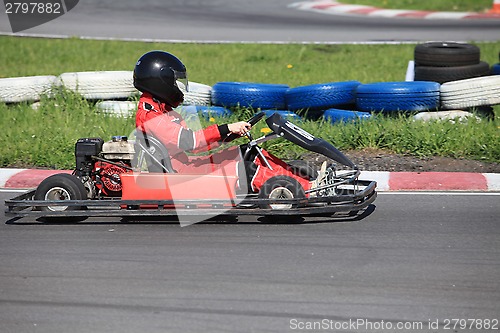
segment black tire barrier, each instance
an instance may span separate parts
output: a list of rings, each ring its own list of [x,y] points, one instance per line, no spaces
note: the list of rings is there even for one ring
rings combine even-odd
[[[212,88],[212,104],[214,105],[226,107],[244,107],[256,109],[285,109],[285,94],[289,87],[288,85],[280,84],[269,84],[242,82],[217,82]]]
[[[422,111],[435,109],[439,107],[440,99],[440,84],[435,82],[412,81],[406,82],[383,82],[364,84],[357,87],[356,92],[356,101],[357,109],[363,111],[387,112],[406,111]]]
[[[480,60],[480,49],[476,46],[471,44],[451,42],[428,42],[430,43],[417,44],[414,50],[414,58],[416,66],[450,67],[457,66],[465,66],[477,64]]]
[[[480,61],[479,63],[472,65],[448,67],[441,67],[419,66],[415,66],[415,74],[414,81],[432,81],[442,83],[477,77],[485,76],[490,74],[490,67],[488,63]]]
[[[348,81],[344,82],[334,82],[303,86],[291,88],[286,92],[285,97],[287,108],[292,111],[309,109],[310,110],[327,109],[333,107],[349,104],[353,104],[355,101],[355,89],[362,83],[358,81]]]

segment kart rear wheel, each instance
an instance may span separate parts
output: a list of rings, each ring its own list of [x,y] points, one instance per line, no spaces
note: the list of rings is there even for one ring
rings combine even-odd
[[[298,181],[290,177],[286,176],[276,176],[267,180],[264,184],[259,193],[259,199],[284,199],[286,200],[298,198],[305,198],[305,194],[304,190]],[[298,206],[295,204],[288,203],[284,204],[272,204],[264,203],[259,205],[262,208],[269,208],[277,210],[286,210]]]
[[[36,189],[34,200],[83,200],[87,199],[87,193],[83,184],[76,176],[68,174],[55,174],[43,180]],[[87,208],[83,206],[38,206],[35,210],[55,212],[60,211],[81,210]],[[44,217],[43,220],[50,222],[74,222],[86,219],[86,217],[77,217],[66,216],[62,217]]]

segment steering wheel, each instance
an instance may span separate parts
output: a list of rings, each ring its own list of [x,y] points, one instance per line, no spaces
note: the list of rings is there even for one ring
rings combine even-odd
[[[252,127],[265,116],[265,112],[261,111],[261,112],[255,114],[247,121]],[[229,135],[222,141],[225,143],[231,142],[232,141],[240,137],[240,135],[233,133]]]

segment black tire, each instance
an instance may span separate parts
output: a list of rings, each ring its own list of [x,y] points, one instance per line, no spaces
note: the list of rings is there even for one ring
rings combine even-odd
[[[83,184],[76,176],[68,174],[55,174],[43,180],[39,185],[36,190],[34,198],[36,200],[83,200],[87,199],[87,193]],[[87,208],[83,206],[44,206],[35,208],[38,210],[43,211],[60,211],[81,210]],[[71,222],[84,220],[87,217],[73,217],[69,216],[67,217],[57,217],[43,218],[44,221],[59,222]]]
[[[304,178],[308,178],[309,180],[316,179],[318,175],[318,171],[316,166],[303,160],[293,160],[286,163],[292,168],[292,169],[294,173]]]
[[[259,192],[259,199],[286,199],[305,198],[305,194],[304,190],[298,181],[290,177],[286,176],[276,176],[267,180],[262,187]],[[296,207],[296,204],[260,204],[259,206],[262,208],[269,208],[279,210],[285,210]]]
[[[484,62],[480,62],[477,64],[465,66],[445,67],[415,66],[415,81],[430,81],[442,83],[478,77],[490,75],[490,68],[488,63]]]
[[[416,65],[442,67],[465,66],[478,64],[480,60],[480,49],[476,46],[471,44],[450,42],[430,42],[428,43],[418,44],[414,50],[414,59]]]

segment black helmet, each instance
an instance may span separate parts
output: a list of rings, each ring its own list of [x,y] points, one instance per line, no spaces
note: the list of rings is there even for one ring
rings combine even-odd
[[[142,92],[148,92],[161,101],[166,103],[173,107],[178,106],[183,100],[183,93],[180,89],[180,81],[184,86],[184,91],[188,89],[186,69],[184,65],[178,58],[171,54],[163,51],[151,51],[140,57],[135,66],[133,77],[134,77],[134,84],[135,88]]]

